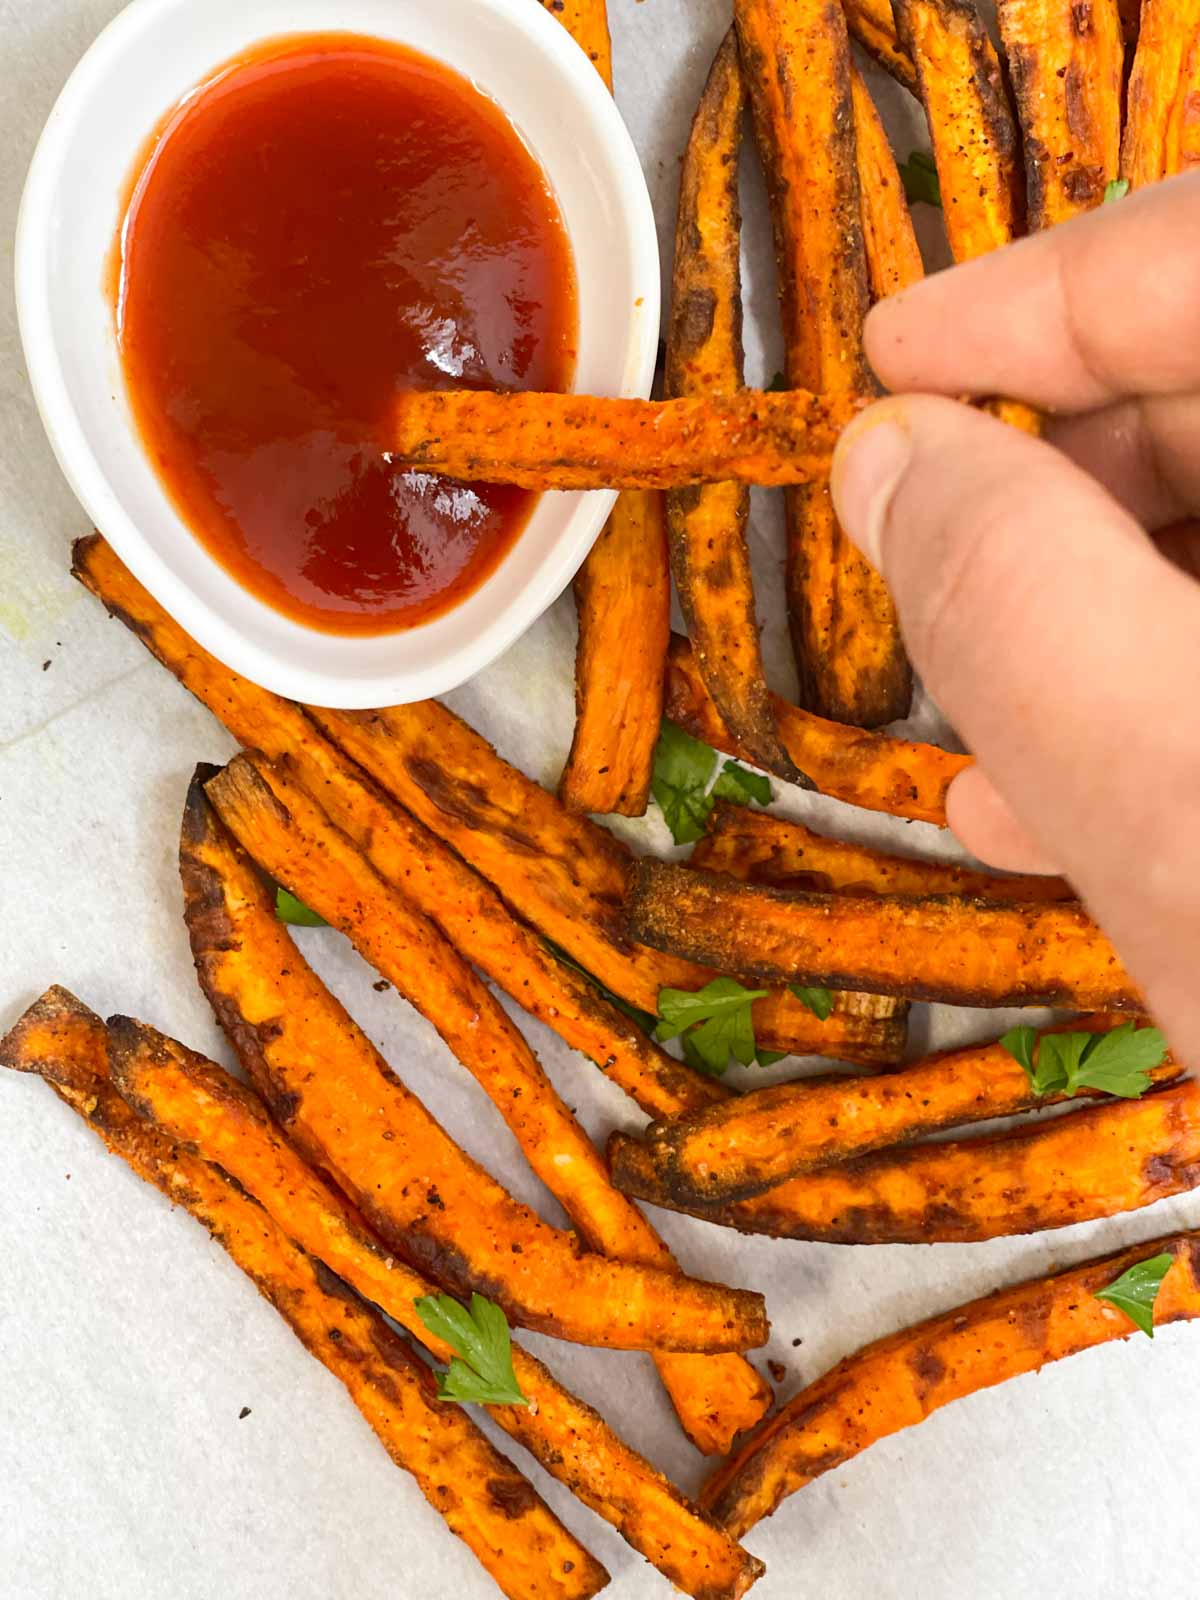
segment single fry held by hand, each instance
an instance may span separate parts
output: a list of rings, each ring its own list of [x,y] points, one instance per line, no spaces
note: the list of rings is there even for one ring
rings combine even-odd
[[[1144,1009],[1141,993],[1108,939],[1076,902],[995,904],[952,896],[866,898],[775,889],[662,862],[641,861],[631,882],[627,926],[632,937],[695,962],[708,962],[747,982],[815,984],[969,1006],[1051,1005],[1075,1010]]]
[[[510,483],[531,489],[668,488],[730,480],[775,486],[825,481],[838,434],[862,407],[862,398],[851,394],[816,396],[797,389],[778,394],[747,390],[734,394],[655,401],[525,392],[504,394],[478,391],[408,392],[396,400],[387,447],[395,460],[460,479]]]

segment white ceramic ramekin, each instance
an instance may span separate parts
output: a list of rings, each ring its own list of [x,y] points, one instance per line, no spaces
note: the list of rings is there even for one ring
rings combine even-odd
[[[451,65],[502,106],[544,169],[558,200],[574,252],[579,297],[579,355],[574,387],[581,393],[646,396],[651,385],[658,341],[659,267],[653,213],[633,143],[592,64],[537,0],[204,0],[134,0],[98,38],[74,71],[48,120],[30,168],[18,225],[15,286],[27,365],[44,424],[61,466],[88,514],[139,578],[188,632],[229,667],[276,692],[315,703],[352,708],[422,699],[463,682],[503,651],[561,592],[592,545],[614,498],[610,492],[544,494],[512,550],[479,589],[449,613],[411,630],[365,639],[318,632],[284,617],[245,591],[209,556],[175,511],[144,455],[127,406],[104,277],[125,186],[148,135],[165,112],[224,61],[272,35],[337,30],[395,40]]]

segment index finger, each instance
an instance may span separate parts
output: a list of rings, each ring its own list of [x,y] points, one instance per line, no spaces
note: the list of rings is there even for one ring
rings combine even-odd
[[[1082,217],[964,265],[935,275],[874,307],[865,324],[865,350],[879,378],[893,391],[1010,396],[1044,409],[1082,412],[1127,396],[1178,393],[1200,384],[1200,301],[1196,278],[1200,249],[1200,173],[1167,180]]]

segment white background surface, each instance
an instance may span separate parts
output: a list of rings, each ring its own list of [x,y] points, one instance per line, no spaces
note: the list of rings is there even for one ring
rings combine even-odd
[[[134,1178],[40,1083],[0,1074],[0,1594],[7,1600],[125,1600],[463,1600],[492,1593],[488,1580],[385,1454],[342,1392],[201,1229]],[[0,1029],[53,980],[66,984],[100,1012],[130,1011],[226,1061],[230,1058],[194,982],[181,915],[174,842],[191,765],[230,754],[229,738],[67,574],[70,539],[86,529],[46,447],[24,380],[7,283],[0,322]],[[1182,1326],[1100,1350],[958,1404],[807,1488],[746,1541],[770,1569],[755,1593],[768,1600],[816,1592],[825,1600],[1072,1600],[1200,1594],[1198,1331]],[[765,1289],[775,1332],[768,1354],[786,1364],[785,1396],[864,1341],[1001,1284],[1200,1219],[1200,1202],[1184,1199],[1109,1223],[986,1245],[857,1249],[754,1240],[654,1213],[692,1272]],[[612,0],[619,98],[644,158],[666,246],[685,127],[728,13],[721,0]],[[330,932],[302,931],[303,946],[406,1079],[469,1150],[554,1221],[562,1218],[526,1170],[499,1118],[433,1033]],[[8,253],[21,178],[38,129],[71,65],[117,7],[113,0],[0,0],[0,232]],[[574,620],[564,599],[515,649],[451,701],[529,773],[551,784],[569,747]],[[704,1468],[677,1428],[645,1357],[591,1352],[530,1337],[528,1343],[672,1477],[694,1489]],[[522,1018],[546,1066],[596,1135],[640,1120],[630,1104],[551,1034]],[[521,1465],[612,1572],[614,1600],[668,1593],[659,1576],[519,1453]],[[769,378],[778,362],[753,329],[774,326],[759,184],[748,174],[750,379]],[[790,684],[778,597],[777,527],[767,500],[756,504],[769,663],[779,688]],[[947,852],[952,845],[921,825],[888,825],[832,803],[787,792],[780,805],[862,838],[890,828],[912,846]],[[995,1016],[917,1009],[913,1038],[920,1045],[995,1034]],[[902,154],[915,142],[916,118],[897,89],[881,87]],[[631,831],[661,851],[667,835],[652,820]]]

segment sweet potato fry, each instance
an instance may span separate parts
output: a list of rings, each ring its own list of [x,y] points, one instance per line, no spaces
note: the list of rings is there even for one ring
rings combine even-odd
[[[735,33],[731,30],[718,50],[694,118],[682,169],[675,241],[671,318],[666,351],[666,392],[669,397],[737,392],[743,382],[738,163],[744,94]],[[808,780],[795,769],[779,737],[764,675],[746,530],[750,492],[745,485],[727,482],[669,491],[666,500],[672,572],[700,672],[727,725],[734,729],[749,758],[808,787]]]
[[[936,747],[863,731],[815,716],[773,695],[772,700],[780,733],[793,762],[810,776],[819,791],[861,808],[945,826],[945,796],[951,781],[973,758]],[[666,715],[695,737],[728,754],[753,760],[726,728],[706,690],[688,640],[674,634],[668,657]]]
[[[574,587],[579,631],[575,665],[576,719],[572,744],[559,785],[559,797],[568,809],[579,813],[643,815],[648,801],[664,693],[664,664],[670,633],[670,578],[663,499],[657,491],[630,489],[620,495],[605,526],[576,577]]]
[[[329,1056],[343,1101],[369,1069],[381,1109],[369,1124],[371,1149],[345,1159],[338,1172],[374,1192],[363,1208],[378,1230],[404,1234],[392,1242],[460,1292],[478,1290],[498,1300],[513,1322],[564,1337],[622,1348],[716,1351],[750,1348],[766,1340],[761,1296],[679,1277],[661,1264],[619,1261],[576,1250],[574,1241],[515,1200],[462,1153],[378,1059],[345,1047]],[[616,1218],[600,1161],[550,1087],[520,1036],[485,987],[429,923],[392,893],[304,792],[243,754],[208,782],[205,790],[225,825],[260,865],[338,928],[419,1008],[498,1105],[508,1100],[505,1117],[537,1172],[569,1203],[573,1219],[593,1247],[635,1226],[627,1209]],[[379,1125],[391,1126],[396,1136],[382,1165],[377,1146]],[[569,1155],[571,1184],[553,1169]],[[205,826],[189,812],[184,825],[189,832]],[[271,909],[260,888],[259,913],[269,917]],[[445,1204],[427,1199],[431,1185]]]
[[[408,392],[397,400],[391,426],[391,448],[395,459],[459,479],[513,483],[531,489],[670,488],[729,479],[771,485],[810,483],[826,477],[838,434],[862,406],[862,399],[846,392],[821,397],[798,390],[781,393],[745,392],[659,401],[601,398],[571,394],[497,393],[472,391]]]
[[[103,1022],[65,990],[49,990],[0,1043],[0,1065],[40,1074],[137,1174],[198,1219],[223,1246],[309,1350],[341,1382],[394,1461],[414,1476],[422,1492],[512,1600],[584,1600],[605,1585],[608,1575],[551,1512],[531,1485],[479,1430],[463,1407],[438,1402],[429,1370],[377,1314],[291,1238],[290,1232],[220,1169],[196,1155],[181,1153],[175,1138],[139,1120],[107,1078],[108,1037]],[[110,1033],[119,1054],[141,1036],[162,1037],[117,1018]]]
[[[1075,902],[996,905],[952,896],[858,898],[768,888],[661,862],[643,861],[637,868],[630,890],[628,928],[632,937],[691,960],[707,961],[750,982],[816,984],[970,1006],[1052,1005],[1070,1009],[1141,1010],[1142,996],[1105,935]]]
[[[1121,176],[1135,189],[1190,169],[1200,162],[1200,17],[1189,0],[1143,0],[1138,40],[1127,91],[1127,111],[1121,151]]]
[[[611,1187],[602,1158],[549,1082],[528,1045],[473,971],[441,938],[434,927],[390,891],[355,848],[281,766],[272,767],[260,757],[242,756],[210,784],[219,804],[229,809],[241,839],[278,879],[295,886],[306,902],[349,937],[360,951],[432,1023],[499,1110],[537,1176],[558,1199],[589,1249],[656,1270],[643,1286],[645,1315],[652,1315],[652,1297],[664,1287],[661,1274],[679,1273],[675,1261],[639,1211]],[[721,1443],[713,1399],[715,1393],[735,1400],[732,1421],[743,1427],[765,1410],[770,1394],[756,1372],[738,1357],[712,1358],[717,1364],[708,1376],[704,1362],[657,1353],[656,1366],[687,1433],[712,1454]],[[722,1290],[713,1309],[729,1329],[747,1312],[748,1302],[726,1301]],[[210,818],[188,816],[187,832],[209,831]],[[192,808],[202,804],[197,788],[188,801]]]
[[[905,192],[882,119],[858,70],[850,68],[863,237],[872,298],[875,302],[912,285],[924,276],[924,267]]]
[[[913,93],[917,93],[916,72],[911,58],[899,41],[890,0],[843,0],[843,8],[850,34],[863,49],[896,80]]]
[[[1000,64],[974,0],[894,0],[899,38],[913,59],[930,130],[948,238],[955,261],[965,261],[1010,242],[1021,231],[1024,211],[1020,145]]]
[[[862,350],[861,329],[870,301],[862,225],[846,21],[839,7],[822,0],[735,0],[734,13],[758,142],[771,199],[783,316],[786,376],[790,385],[837,397],[873,394],[874,380]],[[891,600],[883,580],[837,526],[827,480],[796,488],[787,496],[787,592],[790,624],[805,706],[836,721],[875,727],[908,713],[912,679]]]
[[[747,1199],[791,1177],[934,1132],[1027,1110],[1048,1102],[1034,1093],[1023,1067],[998,1043],[935,1055],[895,1072],[863,1078],[837,1078],[816,1082],[800,1080],[752,1092],[726,1104],[651,1125],[643,1142],[616,1133],[610,1141],[609,1156],[614,1182],[626,1192],[654,1202],[662,1194],[670,1204],[709,1205]],[[1169,1082],[1181,1071],[1170,1058],[1154,1072],[1154,1082]],[[1098,1032],[1116,1025],[1117,1018],[1106,1016],[1091,1018],[1084,1026]]]
[[[125,1036],[113,1054],[113,1077],[139,1113],[234,1178],[294,1240],[370,1302],[377,1304],[444,1363],[454,1352],[425,1327],[414,1304],[433,1287],[396,1258],[363,1226],[340,1196],[311,1170],[274,1128],[259,1097],[212,1063],[144,1028]],[[591,1409],[562,1389],[544,1366],[514,1343],[512,1350],[514,1374],[530,1406],[487,1406],[492,1418],[600,1515],[615,1525],[673,1581],[691,1594],[704,1595],[710,1583],[731,1600],[751,1582],[758,1566],[693,1508],[655,1469],[629,1449]]]
[[[1102,203],[1107,184],[1119,175],[1125,46],[1117,0],[1089,0],[1082,5],[1071,0],[998,0],[997,13],[1023,137],[1027,198],[1027,225],[1030,232],[1067,220]]]
[[[584,813],[642,815],[649,796],[654,751],[662,710],[662,667],[670,630],[670,583],[663,504],[656,492],[630,490],[619,496],[606,524],[576,576],[574,587],[579,632],[576,656],[576,724],[572,745],[558,791],[567,808]],[[606,0],[542,0],[595,63],[610,92],[613,84]]]
[[[624,933],[624,897],[633,858],[613,836],[587,819],[567,814],[552,795],[501,760],[487,742],[437,702],[427,702],[364,713],[311,709],[311,715],[345,753],[499,889],[511,906],[606,986],[632,1004],[655,1014],[663,986],[696,990],[712,979],[712,971],[629,942]],[[833,1014],[823,1023],[785,990],[755,1004],[755,1031],[760,1045],[794,1054],[819,1054],[864,1065],[891,1065],[904,1054],[905,1012],[886,1012],[849,996],[839,996]]]
[[[456,949],[572,1047],[585,1053],[652,1117],[708,1103],[726,1094],[713,1080],[697,1074],[660,1049],[585,978],[560,962],[528,926],[514,918],[488,883],[416,819],[380,795],[320,733],[301,708],[230,673],[190,639],[127,570],[98,534],[75,545],[75,574],[224,725],[241,744],[290,763],[290,768],[338,825],[366,853],[378,872],[437,924]]]
[[[1200,1235],[1184,1232],[1135,1245],[1114,1255],[1000,1291],[885,1338],[846,1358],[818,1381],[799,1393],[708,1479],[701,1499],[738,1538],[787,1497],[821,1474],[844,1464],[876,1441],[920,1421],[953,1400],[1136,1331],[1124,1313],[1094,1296],[1135,1264],[1169,1251],[1175,1258],[1160,1287],[1153,1310],[1157,1327],[1200,1316]]]
[[[688,865],[755,883],[782,888],[865,896],[870,894],[912,896],[953,894],[996,903],[1075,901],[1075,893],[1064,879],[1049,876],[997,874],[891,854],[821,834],[801,823],[719,800],[713,811],[705,835],[694,849]]]
[[[744,1233],[845,1244],[970,1242],[1042,1231],[1129,1212],[1200,1186],[1200,1084],[1187,1080],[1135,1100],[1107,1101],[1088,1109],[994,1135],[890,1149],[794,1177],[747,1200],[687,1209],[689,1214]],[[660,1189],[654,1203],[665,1203]]]
[[[611,92],[613,85],[611,47],[606,0],[541,0],[544,6],[562,25],[594,64],[598,73]]]

